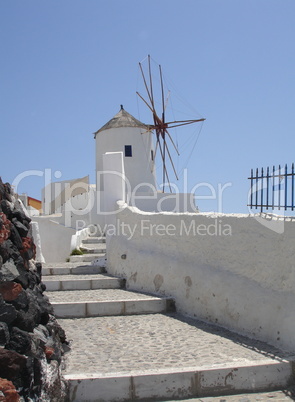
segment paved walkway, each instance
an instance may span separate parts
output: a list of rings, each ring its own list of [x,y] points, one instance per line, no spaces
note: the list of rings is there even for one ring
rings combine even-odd
[[[80,262],[61,262],[57,263],[42,263],[42,269],[47,268],[68,268],[77,267],[83,265],[87,265],[86,263]]]
[[[68,292],[62,292],[58,291],[54,292],[50,292],[50,303],[59,302],[81,302],[95,301],[124,300],[147,300],[156,298],[160,300],[162,298],[157,298],[156,296],[152,296],[141,293],[134,292],[128,291],[121,289],[97,289],[93,290],[87,290],[87,292],[84,290],[75,290]]]
[[[67,357],[66,374],[75,373],[98,373],[102,374],[153,371],[171,369],[181,369],[201,367],[211,367],[255,364],[273,361],[280,361],[289,356],[266,344],[237,335],[223,329],[174,314],[154,314],[150,315],[98,317],[79,319],[59,319],[60,323],[67,333],[67,337],[75,346]]]
[[[70,343],[70,351],[65,356],[65,365],[64,374],[68,381],[71,400],[78,402],[85,401],[97,401],[97,396],[104,401],[133,400],[149,398],[153,395],[157,395],[157,402],[161,396],[168,398],[177,396],[181,398],[187,395],[214,395],[218,386],[224,393],[247,389],[271,389],[271,383],[286,385],[286,375],[290,377],[290,368],[289,361],[294,361],[295,357],[266,344],[231,332],[219,327],[186,317],[176,313],[157,313],[157,311],[172,311],[168,309],[158,309],[150,307],[146,310],[141,310],[140,305],[149,303],[154,296],[122,289],[124,283],[101,273],[106,271],[102,268],[94,267],[87,263],[79,262],[44,265],[45,282],[50,290],[47,294],[55,307],[57,315],[59,306],[69,306],[74,309],[73,317],[78,317],[77,307],[80,303],[91,306],[97,302],[104,306],[102,310],[86,308],[85,318],[67,318],[58,320],[64,330]],[[294,400],[295,389],[253,394],[185,399],[192,402],[222,402],[287,401]],[[124,309],[124,313],[136,315],[114,315],[110,302],[117,304],[132,302],[132,310]],[[202,381],[194,373],[203,373]],[[72,315],[60,313],[61,318]],[[146,314],[142,311],[153,312],[153,314]],[[214,379],[209,378],[212,371]],[[87,244],[94,247],[98,245]]]
[[[51,275],[46,277],[46,276],[42,278],[42,281],[46,284],[47,281],[68,280],[66,281],[72,280],[76,280],[74,281],[81,280],[86,280],[93,279],[91,280],[100,279],[107,279],[111,278],[107,275],[105,274],[82,275],[84,274],[78,275],[73,274],[70,274],[66,275]]]

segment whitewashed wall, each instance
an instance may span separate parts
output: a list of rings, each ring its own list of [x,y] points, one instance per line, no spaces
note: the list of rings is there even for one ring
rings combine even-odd
[[[39,232],[41,240],[42,252],[46,263],[55,262],[65,262],[69,256],[71,251],[71,241],[72,235],[76,232],[74,229],[66,227],[54,221],[52,216],[47,217],[43,216],[38,217],[34,217],[34,221],[38,223],[39,228]]]
[[[152,133],[145,130],[139,127],[122,127],[118,128],[111,128],[98,133],[96,136],[96,163],[97,185],[97,190],[103,191],[104,187],[103,173],[105,169],[103,165],[103,155],[108,152],[123,152],[124,154],[125,145],[132,145],[132,157],[124,157],[124,164],[126,176],[127,177],[126,182],[131,186],[131,190],[142,183],[147,183],[156,187],[156,183],[154,169],[154,163],[151,159],[151,150],[153,150],[152,137]],[[141,191],[148,191],[150,187],[146,186],[140,186]]]
[[[133,193],[129,200],[129,205],[134,206],[143,211],[150,212],[198,212],[198,208],[195,204],[194,194],[184,193],[168,193],[156,192],[151,194],[143,193]]]
[[[247,215],[144,213],[132,208],[125,208],[117,217],[116,228],[109,227],[109,234],[117,233],[110,238],[108,249],[108,272],[127,278],[127,286],[133,289],[142,290],[174,297],[179,311],[226,327],[287,349],[295,349],[295,222],[278,222],[269,229],[257,221],[255,217]]]
[[[83,225],[86,226],[91,223],[91,219],[92,211],[95,211],[95,191],[90,186],[90,191],[86,193],[78,194],[72,197],[66,202],[62,208],[62,217],[63,215],[62,223],[63,225],[79,230],[82,224],[80,221],[83,221]]]
[[[86,177],[71,180],[67,180],[58,182],[51,182],[45,186],[42,190],[42,209],[44,214],[47,215],[63,212],[62,211],[68,203],[73,209],[84,209],[88,202],[88,192],[92,193],[91,184],[89,187],[89,176],[84,176]]]

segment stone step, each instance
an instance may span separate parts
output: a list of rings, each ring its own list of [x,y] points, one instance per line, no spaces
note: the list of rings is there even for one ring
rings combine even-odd
[[[101,317],[78,319],[60,319],[59,323],[66,332],[71,349],[66,355],[66,362],[64,376],[69,386],[69,401],[131,401],[135,400],[152,401],[228,395],[232,394],[261,392],[284,388],[294,382],[293,370],[295,357],[266,344],[230,332],[221,328],[175,314],[156,314],[154,315],[145,315]]]
[[[127,291],[122,289],[99,289],[94,290],[76,290],[60,292],[61,291],[54,291],[46,293],[54,309],[55,316],[58,318],[77,318],[118,315],[147,314],[172,311],[175,309],[174,300],[170,298],[163,298],[140,293]]]
[[[106,246],[105,244],[101,244],[98,248],[97,244],[88,244],[87,247],[80,247],[81,251],[82,251],[87,254],[101,254],[106,252]]]
[[[81,265],[81,263],[77,264],[71,264],[71,263],[67,265],[65,264],[58,264],[55,266],[46,266],[42,268],[42,278],[44,281],[46,277],[54,275],[83,275],[98,274],[105,273],[106,271],[105,267],[98,266],[92,265]]]
[[[211,398],[215,396],[215,402],[223,402],[230,401],[221,395],[235,394],[235,398],[229,400],[233,402],[270,401],[282,401],[286,399],[273,399],[271,395],[266,399],[259,398],[252,399],[250,395],[246,398],[240,398],[240,393],[259,393],[288,386],[291,373],[291,364],[287,362],[269,362],[269,364],[253,364],[249,366],[237,365],[214,368],[216,369],[194,367],[189,370],[162,370],[137,373],[131,372],[130,374],[112,373],[108,375],[101,375],[101,373],[95,373],[91,375],[63,375],[68,385],[70,402],[93,401],[108,402],[127,401],[142,401],[163,402],[167,398],[192,397],[199,397],[198,402],[206,402],[208,397],[208,402],[213,402]],[[294,400],[291,396],[290,401]]]
[[[106,241],[105,237],[89,237],[83,240],[82,241],[83,244],[101,244],[106,243]]]
[[[100,274],[92,275],[91,274],[85,275],[77,275],[54,275],[48,276],[43,278],[43,282],[46,286],[46,291],[57,291],[80,290],[107,289],[117,289],[125,287],[125,280],[123,279]]]
[[[96,259],[105,257],[105,253],[93,253],[89,254],[77,255],[70,256],[70,262],[91,262]]]
[[[295,400],[295,386],[286,388],[280,390],[276,390],[264,392],[245,393],[236,395],[226,395],[222,397],[218,396],[212,397],[208,397],[184,399],[170,400],[166,402],[178,402],[182,401],[189,402],[221,402],[219,401],[226,402],[268,402],[272,401],[281,402],[290,402]]]

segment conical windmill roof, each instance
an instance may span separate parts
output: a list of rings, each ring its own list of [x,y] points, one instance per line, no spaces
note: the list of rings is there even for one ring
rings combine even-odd
[[[129,127],[138,127],[143,128],[147,130],[149,130],[149,126],[141,122],[135,118],[130,114],[124,110],[122,104],[119,112],[108,122],[97,131],[94,134],[95,136],[102,131],[114,128]]]

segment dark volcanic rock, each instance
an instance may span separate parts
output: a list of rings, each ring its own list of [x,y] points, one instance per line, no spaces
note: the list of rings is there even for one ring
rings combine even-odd
[[[10,258],[12,258],[17,266],[18,259],[22,257],[21,256],[20,252],[17,248],[15,244],[10,240],[12,239],[9,239],[0,244],[0,254],[2,257],[4,262],[5,262]],[[22,258],[22,262],[23,264],[23,260]]]
[[[1,269],[1,280],[5,282],[6,281],[12,281],[19,276],[19,272],[16,267],[14,262],[12,259],[8,259],[2,266]]]
[[[17,316],[17,312],[15,308],[15,307],[10,304],[8,304],[3,301],[1,302],[0,300],[0,322],[3,322],[9,325],[10,324],[15,320]]]
[[[15,299],[11,301],[11,304],[18,310],[22,309],[26,309],[28,305],[29,301],[26,291],[22,290],[19,294]]]
[[[11,230],[10,238],[11,240],[17,248],[19,250],[21,250],[23,246],[22,241],[22,239],[19,232],[14,224],[12,224],[11,227],[10,232]]]
[[[25,220],[24,221],[26,224],[27,225],[23,224],[15,218],[13,218],[12,221],[13,224],[17,230],[21,238],[22,237],[26,237],[28,233],[29,229],[28,225],[30,224]]]
[[[0,399],[1,401],[12,402],[19,402],[20,400],[19,396],[15,388],[14,384],[10,381],[6,379],[2,378],[0,378],[0,393],[3,394],[3,398],[2,396],[0,397],[5,399]]]
[[[36,250],[35,244],[33,243],[33,239],[29,237],[25,237],[23,238],[22,239],[22,248],[20,251],[21,255],[24,259],[25,261],[29,261],[30,259],[35,258]]]
[[[34,299],[29,298],[29,301],[28,306],[26,310],[17,310],[17,316],[14,322],[14,325],[23,330],[29,332],[33,332],[34,327],[40,323],[41,319],[41,313],[40,308],[36,302],[36,300]]]
[[[26,357],[16,352],[5,349],[0,349],[0,376],[1,378],[5,378],[12,381],[18,377],[19,377],[20,372],[22,372],[26,366]]]
[[[31,222],[31,220],[27,214],[22,210],[22,207],[18,200],[17,202],[16,200],[14,207],[14,208],[12,212],[12,217],[15,218],[23,224],[27,221],[27,222]]]
[[[6,198],[11,201],[12,197],[11,199],[11,195],[13,195],[12,187],[11,187],[10,183],[6,182],[8,183],[5,183],[4,185],[6,192]]]
[[[9,328],[5,322],[0,322],[0,346],[4,346],[9,342],[10,338]]]
[[[3,201],[1,200],[6,199],[6,191],[5,186],[1,179],[0,180],[0,201]]]
[[[13,207],[12,203],[8,201],[5,199],[0,202],[2,212],[4,213],[9,220],[11,220],[12,216]]]
[[[1,294],[4,301],[12,301],[16,299],[23,290],[21,285],[17,283],[13,282],[2,282],[4,283],[0,283],[0,294]]]
[[[0,401],[36,401],[49,402],[53,401],[63,402],[66,398],[65,387],[61,372],[61,364],[64,347],[67,343],[64,332],[53,315],[53,309],[47,297],[43,294],[45,286],[42,282],[42,265],[34,262],[36,250],[32,234],[31,220],[22,206],[21,202],[16,200],[10,185],[4,184],[0,177]]]
[[[30,277],[29,272],[27,272],[24,266],[20,263],[17,265],[18,273],[19,271],[19,275],[16,279],[15,277],[15,282],[20,283],[24,289],[27,289],[30,285]]]
[[[11,223],[4,212],[0,212],[0,244],[1,244],[6,241],[9,237],[11,233],[11,228],[12,224]]]
[[[13,327],[10,333],[10,340],[6,347],[9,350],[13,350],[21,354],[28,354],[28,352],[30,352],[32,340],[31,334],[30,336],[28,332],[18,329],[20,328],[14,327]]]
[[[67,343],[66,340],[66,336],[65,332],[62,328],[57,321],[54,316],[50,316],[50,319],[46,327],[51,335],[52,337],[54,333],[56,335],[57,335],[59,339],[60,339],[62,343]]]

